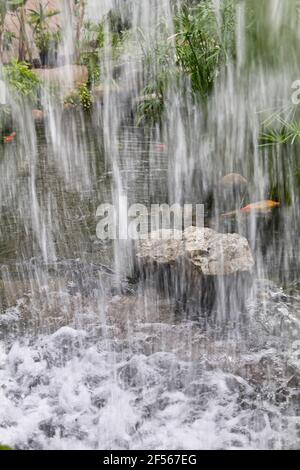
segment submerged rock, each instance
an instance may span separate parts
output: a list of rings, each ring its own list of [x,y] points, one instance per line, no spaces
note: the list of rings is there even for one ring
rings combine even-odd
[[[248,182],[246,178],[241,175],[237,173],[230,173],[222,177],[221,182],[222,187],[225,188],[242,187],[244,190],[247,186]]]

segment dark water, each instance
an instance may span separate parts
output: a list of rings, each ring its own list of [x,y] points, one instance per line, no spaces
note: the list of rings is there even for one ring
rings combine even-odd
[[[27,196],[31,172],[25,167],[15,169],[16,186],[20,192],[2,197],[1,240],[0,394],[0,441],[21,449],[195,449],[294,449],[299,447],[300,413],[299,391],[300,369],[299,335],[300,327],[300,286],[291,275],[283,290],[278,283],[259,279],[255,283],[253,295],[248,299],[244,313],[233,320],[199,309],[188,315],[179,301],[133,279],[131,269],[121,275],[116,270],[113,242],[102,242],[96,238],[96,210],[99,203],[111,201],[111,169],[104,160],[101,136],[91,137],[85,153],[85,168],[91,168],[95,176],[83,191],[76,190],[76,166],[68,173],[68,182],[63,178],[47,145],[44,129],[38,128],[38,156],[35,171],[37,198],[43,213],[51,212],[52,236],[56,258],[45,260],[38,241],[26,220],[26,200],[22,203],[25,213],[18,214],[17,206],[7,202],[12,195],[16,203]],[[124,175],[129,202],[167,202],[168,149],[158,141],[148,140],[134,128],[128,128],[117,139],[120,153],[120,173]],[[4,159],[19,155],[19,143],[15,142],[11,148],[5,150]],[[86,127],[93,134],[93,123],[87,120]]]

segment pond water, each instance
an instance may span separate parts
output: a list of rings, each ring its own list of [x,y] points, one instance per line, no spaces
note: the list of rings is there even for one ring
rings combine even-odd
[[[270,281],[258,280],[241,320],[222,320],[217,314],[196,310],[188,313],[177,301],[125,276],[122,280],[116,274],[111,243],[100,242],[95,235],[97,221],[95,215],[98,202],[110,199],[110,172],[105,170],[100,148],[95,159],[99,169],[94,185],[81,194],[65,189],[45,153],[44,135],[40,128],[38,150],[39,180],[46,183],[50,196],[55,198],[55,229],[63,225],[64,231],[54,235],[58,259],[45,262],[33,238],[24,233],[24,213],[21,220],[13,213],[8,215],[2,230],[7,236],[1,262],[2,310],[0,321],[0,423],[0,440],[16,448],[29,449],[172,449],[297,448],[299,440],[299,370],[300,292],[298,283],[291,281],[286,291]],[[140,187],[140,201],[149,193],[149,178],[153,188],[161,188],[160,202],[164,201],[162,180],[167,178],[166,151],[139,151],[146,143],[138,136],[132,136],[127,153],[134,164],[134,174],[127,168],[136,198]],[[30,176],[21,174],[15,179],[22,187]],[[150,174],[149,158],[155,158],[156,174]],[[45,184],[42,189],[39,199],[44,196]]]

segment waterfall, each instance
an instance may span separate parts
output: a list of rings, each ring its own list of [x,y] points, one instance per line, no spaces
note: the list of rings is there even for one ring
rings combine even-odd
[[[299,336],[300,328],[299,247],[300,213],[299,106],[292,98],[299,75],[299,1],[266,0],[89,0],[81,2],[58,1],[60,33],[55,63],[28,68],[41,77],[37,99],[13,87],[8,73],[11,62],[6,49],[0,67],[0,87],[6,87],[0,106],[0,384],[0,442],[18,449],[297,449],[299,438]],[[126,232],[136,214],[148,226],[154,205],[192,205],[204,207],[204,241],[193,238],[196,231],[184,232],[183,240],[143,240],[142,247]],[[113,206],[116,236],[101,238],[96,226]],[[87,111],[82,97],[93,102]],[[35,40],[28,23],[29,43]],[[240,248],[242,255],[231,261]]]

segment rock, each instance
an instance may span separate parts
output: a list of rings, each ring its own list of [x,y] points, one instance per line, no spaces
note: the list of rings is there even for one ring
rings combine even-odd
[[[198,272],[205,275],[220,276],[227,274],[231,274],[240,271],[251,271],[254,265],[253,257],[247,240],[238,234],[222,234],[208,228],[199,228],[191,226],[184,231],[180,240],[181,231],[163,230],[156,232],[152,232],[149,239],[140,241],[137,252],[137,257],[144,263],[173,264],[185,258],[196,268]],[[170,237],[174,235],[175,233],[176,239]]]
[[[244,187],[245,189],[248,183],[247,179],[241,175],[237,173],[230,173],[222,177],[221,181],[221,185],[225,188],[240,187]]]
[[[238,234],[226,234],[218,233],[210,229],[200,229],[196,227],[190,227],[184,231],[185,250],[194,266],[202,273],[206,275],[211,275],[215,276],[234,273],[240,271],[251,271],[254,265],[253,257],[247,239]]]
[[[240,310],[244,308],[244,303],[252,285],[252,277],[251,272],[254,265],[253,257],[247,239],[237,234],[222,234],[208,228],[189,227],[183,232],[164,230],[153,232],[147,240],[140,240],[137,244],[137,257],[139,264],[139,270],[145,281],[163,291],[165,295],[176,296],[176,301],[180,301],[186,311],[191,307],[191,313],[196,305],[210,310],[218,305],[226,311]],[[171,238],[174,232],[178,238]]]
[[[151,233],[149,239],[140,241],[137,253],[137,257],[145,263],[172,264],[179,260],[180,257],[184,256],[185,250],[181,232],[177,230],[172,231],[167,229],[163,229]],[[173,235],[178,239],[171,238]]]
[[[82,84],[87,83],[88,79],[88,71],[87,67],[83,66],[75,65],[68,65],[60,67],[49,69],[35,69],[35,72],[41,80],[50,84],[51,85],[58,85],[64,93],[71,92],[75,88]]]
[[[32,115],[35,121],[42,121],[44,118],[44,114],[42,110],[34,109],[32,111]]]

